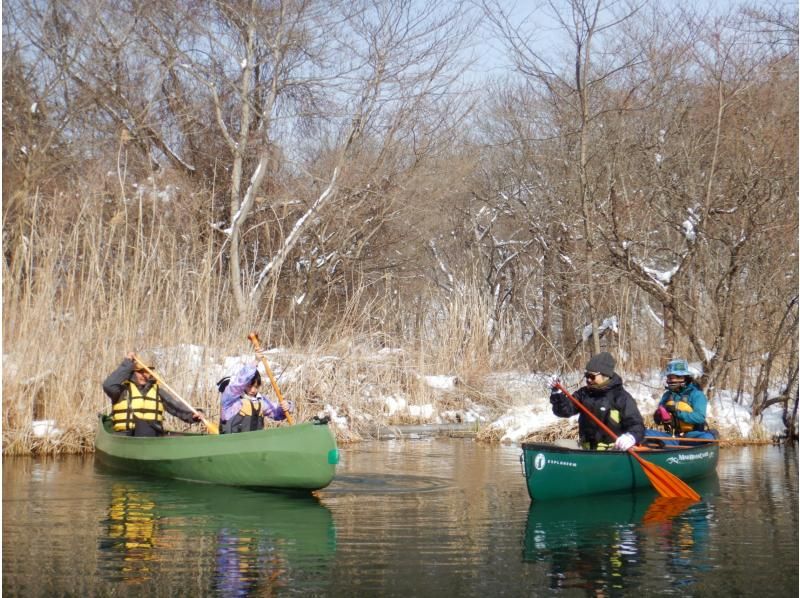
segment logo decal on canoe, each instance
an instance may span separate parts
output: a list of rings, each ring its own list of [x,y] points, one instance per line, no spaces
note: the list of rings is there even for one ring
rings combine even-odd
[[[544,454],[540,453],[535,456],[534,461],[534,468],[537,470],[541,470],[544,468],[546,460]]]
[[[542,470],[546,464],[563,466],[572,467],[577,467],[577,464],[574,462],[557,459],[550,458],[546,458],[543,453],[538,453],[534,459],[533,465],[536,470]]]
[[[674,456],[669,457],[666,461],[670,464],[677,465],[683,462],[692,461],[710,458],[713,454],[707,450],[706,452],[690,454],[681,454]]]

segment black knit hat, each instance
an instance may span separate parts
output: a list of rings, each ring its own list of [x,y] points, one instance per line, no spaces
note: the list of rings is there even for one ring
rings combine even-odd
[[[607,352],[601,352],[590,359],[586,366],[585,370],[588,372],[594,372],[599,373],[607,377],[612,377],[614,373],[615,361],[611,354]]]

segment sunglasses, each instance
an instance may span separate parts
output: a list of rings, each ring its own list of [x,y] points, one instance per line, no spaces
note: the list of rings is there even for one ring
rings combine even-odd
[[[585,372],[584,376],[587,380],[592,381],[596,379],[596,378],[602,374],[598,374],[600,373]]]

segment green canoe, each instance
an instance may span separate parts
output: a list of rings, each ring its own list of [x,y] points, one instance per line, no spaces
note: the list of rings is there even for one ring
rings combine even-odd
[[[638,488],[652,488],[651,483],[636,460],[626,452],[608,451],[590,451],[537,443],[523,443],[521,456],[529,494],[532,500],[548,500],[634,490]],[[674,447],[650,450],[639,454],[642,458],[670,472],[685,481],[703,477],[715,471],[719,450],[717,444],[699,444],[691,447]]]
[[[304,423],[244,433],[217,435],[182,433],[173,433],[157,438],[132,437],[112,433],[109,417],[101,414],[96,437],[96,458],[101,465],[136,474],[232,486],[255,487],[288,490],[315,490],[326,487],[333,480],[338,454],[334,435],[326,424]]]

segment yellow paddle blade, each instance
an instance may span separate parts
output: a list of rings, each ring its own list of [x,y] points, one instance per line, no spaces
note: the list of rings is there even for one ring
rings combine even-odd
[[[218,425],[216,423],[209,421],[204,418],[200,419],[206,427],[207,430],[210,435],[216,435],[220,434]]]

